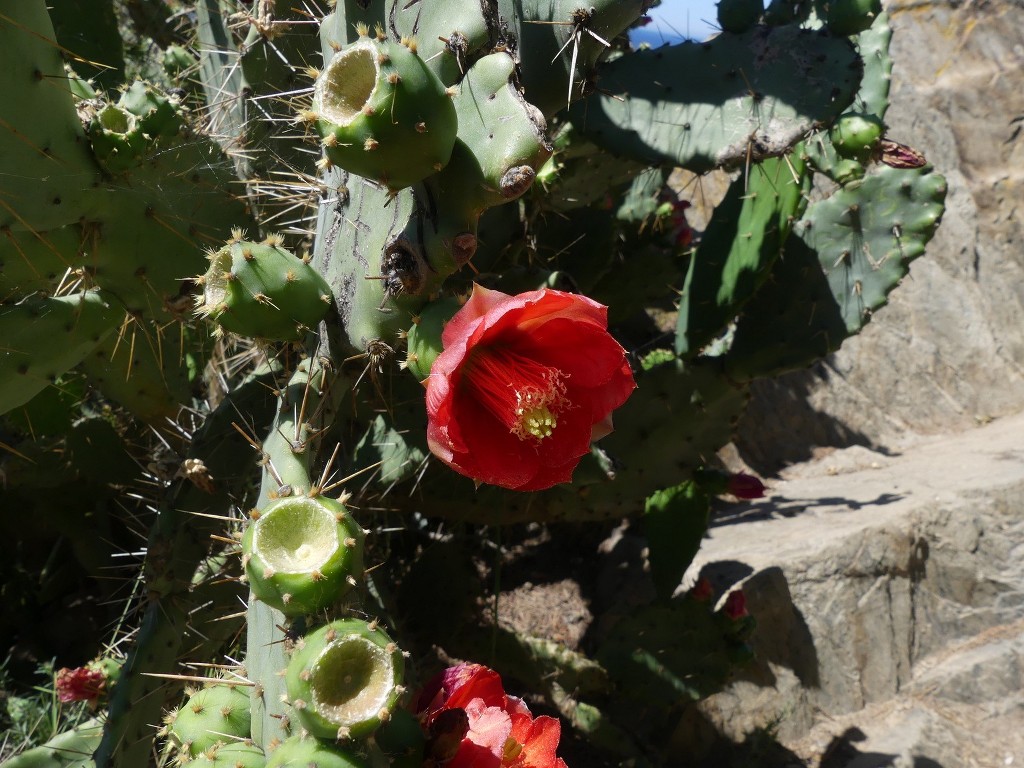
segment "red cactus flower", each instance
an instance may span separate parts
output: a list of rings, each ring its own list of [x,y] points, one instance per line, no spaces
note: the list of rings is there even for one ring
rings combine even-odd
[[[729,478],[727,492],[740,499],[753,499],[765,497],[765,485],[756,477],[743,473],[736,473]]]
[[[427,757],[444,763],[447,768],[566,768],[565,762],[555,755],[560,736],[560,724],[557,719],[545,716],[533,717],[523,701],[504,692],[500,678],[496,672],[477,664],[462,664],[443,671],[431,680],[417,699],[416,708],[428,735]],[[448,717],[455,712],[464,713],[464,717]],[[456,746],[451,742],[460,736],[461,740]]]
[[[571,480],[573,471],[593,441],[611,432],[611,412],[625,401],[636,386],[624,350],[607,331],[607,308],[585,297],[546,289],[511,296],[475,285],[473,295],[445,327],[442,336],[444,351],[436,358],[427,381],[428,442],[432,452],[453,469],[480,482],[523,491],[541,490]]]
[[[94,669],[87,667],[79,667],[74,669],[62,668],[56,672],[55,687],[59,701],[65,703],[84,701],[95,703],[105,691],[107,676],[102,670]]]

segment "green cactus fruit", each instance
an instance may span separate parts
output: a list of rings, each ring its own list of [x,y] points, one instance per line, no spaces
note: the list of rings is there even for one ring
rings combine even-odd
[[[272,751],[265,768],[369,768],[369,764],[362,758],[345,747],[315,739],[292,736],[284,741]]]
[[[408,330],[407,358],[404,366],[421,382],[426,380],[433,362],[443,349],[441,337],[445,325],[462,306],[462,302],[454,298],[443,298],[428,304],[414,319],[414,325]]]
[[[335,621],[306,636],[288,664],[285,678],[289,698],[298,720],[307,731],[320,738],[341,740],[366,737],[387,721],[403,692],[404,658],[400,649],[375,622],[347,619]]]
[[[873,152],[878,146],[884,131],[884,126],[881,120],[873,114],[857,113],[850,112],[840,116],[830,130],[829,136],[838,155],[843,158],[857,160],[862,162],[868,159]]]
[[[326,607],[347,593],[362,575],[364,533],[341,502],[325,497],[292,496],[274,500],[256,514],[242,541],[245,569],[253,594],[260,600],[290,616],[302,615]]]
[[[818,0],[817,6],[819,15],[825,22],[826,27],[832,34],[846,36],[859,34],[871,27],[876,17],[882,13],[882,7],[881,0]]]
[[[96,113],[88,126],[88,133],[96,159],[109,174],[121,174],[135,167],[154,151],[158,140],[177,136],[183,125],[177,104],[141,81],[137,81],[123,92],[117,104],[107,104]]]
[[[757,24],[764,10],[763,0],[720,0],[717,5],[717,18],[719,26],[726,32],[739,33],[745,32]]]
[[[407,187],[438,171],[448,163],[457,132],[457,118],[451,98],[443,84],[418,55],[414,38],[395,43],[362,35],[356,42],[337,53],[317,79],[314,89],[313,110],[299,117],[316,121],[328,162],[352,173],[380,182],[391,191]]]
[[[469,71],[459,87],[453,102],[458,115],[458,138],[468,149],[476,167],[461,169],[471,200],[456,200],[452,202],[473,208],[477,215],[486,208],[516,199],[529,189],[536,176],[536,170],[542,166],[551,154],[551,146],[545,135],[546,122],[541,112],[526,100],[515,80],[515,60],[508,52],[498,52],[480,59]]]
[[[774,26],[804,22],[809,17],[812,4],[811,0],[770,0],[764,12],[764,20],[767,25]]]
[[[168,716],[170,740],[183,754],[187,752],[193,758],[209,750],[220,742],[225,742],[240,738],[248,738],[250,733],[250,700],[246,689],[222,681],[194,692],[180,708]]]
[[[197,313],[214,321],[222,329],[248,337],[282,341],[299,340],[325,316],[330,306],[331,298],[329,286],[305,259],[300,259],[281,246],[281,237],[272,235],[259,244],[242,240],[241,232],[236,230],[227,245],[209,256],[210,264],[208,271],[196,280],[203,286],[203,293],[197,300]]]
[[[29,297],[15,304],[0,306],[0,339],[4,340],[0,354],[0,413],[4,413],[26,402],[61,375],[76,365],[104,340],[118,325],[124,317],[123,309],[101,292],[91,292],[55,297]]]
[[[375,732],[374,739],[377,745],[389,758],[391,768],[422,768],[424,761],[424,749],[426,745],[426,739],[417,716],[402,708],[395,710],[392,717]]]
[[[216,744],[194,758],[189,764],[189,768],[263,768],[266,764],[266,758],[262,750],[253,744],[243,741],[223,743]]]
[[[165,49],[163,53],[161,62],[166,74],[173,79],[177,79],[190,69],[198,66],[198,62],[194,55],[187,49],[180,45],[172,44]]]

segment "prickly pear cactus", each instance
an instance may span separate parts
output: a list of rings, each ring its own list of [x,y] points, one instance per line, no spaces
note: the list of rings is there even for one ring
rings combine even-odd
[[[103,726],[83,725],[2,765],[60,765],[65,743],[94,755],[75,764],[139,768],[154,757],[202,766],[434,766],[481,757],[500,765],[557,765],[555,746],[570,727],[608,762],[678,766],[689,755],[683,734],[693,703],[719,689],[749,658],[754,623],[737,589],[715,607],[708,584],[679,590],[720,497],[757,498],[761,481],[725,474],[716,457],[748,403],[749,381],[819,361],[876,317],[938,227],[947,185],[918,152],[886,135],[892,29],[872,3],[722,0],[715,38],[634,49],[627,36],[648,5],[634,0],[575,3],[310,2],[96,3],[81,31],[72,0],[0,2],[0,160],[0,439],[1,505],[37,510],[52,489],[79,489],[96,531],[66,512],[23,516],[32,541],[75,536],[75,567],[97,574],[112,530],[128,530],[147,543],[115,637],[102,639],[124,666],[101,700]],[[629,615],[601,614],[593,641],[575,648],[499,623],[490,608],[511,550],[500,538],[523,522],[557,542],[626,518],[647,541],[641,564],[651,597]],[[731,171],[730,187],[702,232],[689,227],[689,191],[671,181],[674,168]]]

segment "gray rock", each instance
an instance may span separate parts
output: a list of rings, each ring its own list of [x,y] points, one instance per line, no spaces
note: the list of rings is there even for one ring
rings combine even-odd
[[[947,209],[941,225],[925,256],[913,263],[909,278],[893,293],[890,305],[879,311],[863,333],[814,370],[759,383],[737,441],[744,458],[758,470],[773,471],[788,462],[810,458],[809,446],[866,446],[898,448],[913,434],[928,435],[972,426],[1020,410],[1024,405],[1024,223],[1020,208],[1024,192],[1024,6],[1000,0],[983,3],[927,3],[903,1],[891,4],[894,66],[892,106],[887,116],[889,138],[917,147],[949,180]]]
[[[757,620],[755,668],[701,705],[702,714],[717,728],[738,742],[757,727],[774,727],[778,740],[810,765],[851,768],[858,766],[1004,766],[1024,763],[1024,514],[1024,413],[963,434],[928,441],[899,455],[880,456],[856,447],[790,469],[771,489],[770,498],[719,518],[687,577],[708,576],[722,589],[731,574],[747,574],[742,582],[750,612]]]

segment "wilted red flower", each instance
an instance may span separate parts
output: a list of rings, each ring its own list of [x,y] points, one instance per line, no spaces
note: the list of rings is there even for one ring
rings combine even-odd
[[[433,363],[427,382],[428,442],[432,453],[458,472],[476,480],[516,490],[533,491],[570,481],[573,471],[593,441],[611,432],[611,412],[625,401],[636,386],[624,350],[607,331],[607,308],[583,296],[545,289],[512,296],[475,285],[473,295],[444,328],[442,339],[444,350]]]
[[[84,701],[92,703],[96,702],[105,690],[107,675],[101,670],[84,667],[79,667],[74,669],[62,668],[56,672],[55,687],[59,701],[65,703]]]
[[[749,615],[748,613],[745,594],[741,588],[730,593],[727,597],[722,609],[723,613],[735,622]]]
[[[504,692],[500,677],[492,670],[479,664],[461,664],[441,672],[426,685],[416,702],[416,708],[428,735],[427,757],[444,763],[447,768],[566,768],[565,762],[556,756],[560,733],[560,723],[556,718],[541,716],[534,718],[523,701]],[[465,717],[447,717],[454,712],[465,712]],[[461,736],[461,740],[453,750],[452,740]]]
[[[698,602],[709,602],[713,596],[713,588],[710,582],[707,578],[701,577],[687,593],[690,597]]]
[[[753,499],[765,497],[765,485],[756,477],[743,473],[736,473],[729,478],[728,483],[727,492],[740,499]]]

